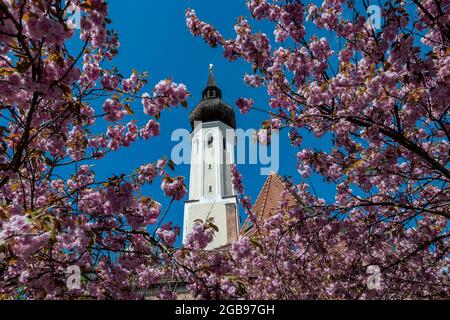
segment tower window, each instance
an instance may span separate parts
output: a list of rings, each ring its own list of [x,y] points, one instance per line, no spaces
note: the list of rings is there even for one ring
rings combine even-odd
[[[207,142],[208,148],[212,148],[213,144],[213,137],[211,136],[209,136]]]
[[[208,166],[208,169],[212,169],[212,167],[210,163]]]
[[[223,141],[223,150],[226,150],[226,139],[224,136]]]
[[[212,190],[212,186],[209,186],[209,191],[211,194]]]

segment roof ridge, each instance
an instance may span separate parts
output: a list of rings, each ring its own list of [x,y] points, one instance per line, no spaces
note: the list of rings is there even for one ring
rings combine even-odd
[[[267,180],[268,182],[267,188],[266,188],[264,196],[263,201],[261,216],[262,216],[263,209],[265,208],[267,204],[267,200],[270,189],[270,186],[272,182],[273,175],[272,174],[270,175],[269,176]]]
[[[291,190],[291,186],[287,184],[286,180],[281,178],[281,176],[276,173],[274,175],[277,177],[282,184],[284,189],[290,193],[294,198],[296,198],[296,194]],[[298,201],[297,198],[296,200]]]
[[[288,201],[288,206],[290,207],[304,204],[293,189],[294,184],[285,179],[276,172],[272,172],[266,179],[252,207],[252,210],[258,209],[258,212],[254,212],[255,216],[261,219],[265,219],[269,217],[273,214],[271,211],[275,205],[275,202],[283,199]],[[240,230],[240,234],[245,234],[249,235],[254,229],[251,224],[251,216],[247,216]],[[268,197],[271,193],[273,199]],[[283,195],[286,190],[288,192]]]
[[[251,208],[252,212],[254,208],[255,207],[256,203],[261,196],[268,182],[271,177],[272,173],[271,173],[266,179],[255,200]],[[240,229],[241,232],[245,232],[244,228],[245,229],[246,229],[250,226],[248,226],[251,221],[250,216],[249,217],[248,215]]]

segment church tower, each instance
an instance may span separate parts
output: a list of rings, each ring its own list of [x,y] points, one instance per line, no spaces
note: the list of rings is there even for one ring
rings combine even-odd
[[[211,65],[210,64],[209,78],[206,86],[202,93],[202,99],[191,112],[189,118],[192,130],[191,135],[191,162],[189,186],[189,200],[185,202],[183,234],[183,243],[185,243],[194,223],[198,220],[206,221],[208,218],[212,218],[214,223],[218,228],[213,241],[206,249],[213,249],[228,244],[237,238],[239,230],[239,223],[237,211],[237,201],[231,180],[230,165],[234,163],[235,130],[236,126],[235,114],[233,108],[222,100],[222,93],[214,79]]]

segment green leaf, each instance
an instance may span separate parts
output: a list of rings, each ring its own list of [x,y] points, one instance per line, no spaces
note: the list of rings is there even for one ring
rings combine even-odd
[[[217,227],[214,223],[210,222],[209,221],[208,226],[214,230],[214,231],[219,232],[219,230],[218,225]]]
[[[171,160],[169,160],[167,166],[168,164],[168,167],[172,170],[176,169],[175,168],[175,165],[173,161]]]
[[[134,112],[129,104],[125,104],[124,107],[129,115],[134,115]]]

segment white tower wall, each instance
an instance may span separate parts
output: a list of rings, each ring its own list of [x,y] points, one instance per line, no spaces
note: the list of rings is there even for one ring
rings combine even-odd
[[[185,202],[183,236],[183,243],[186,243],[187,236],[191,231],[194,224],[197,220],[205,221],[209,218],[213,218],[213,222],[218,228],[213,241],[206,249],[212,249],[225,245],[237,238],[239,230],[239,222],[237,212],[237,203],[230,176],[230,165],[234,163],[234,147],[235,141],[234,132],[232,128],[220,121],[213,121],[209,122],[200,122],[195,124],[191,137],[192,144],[190,178],[189,183],[189,200]]]

